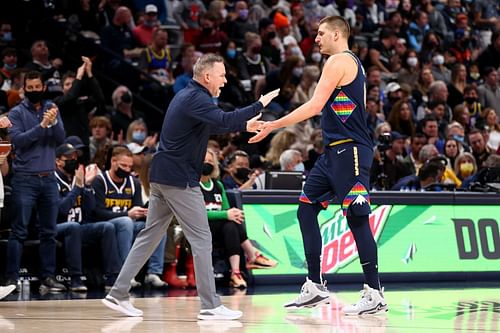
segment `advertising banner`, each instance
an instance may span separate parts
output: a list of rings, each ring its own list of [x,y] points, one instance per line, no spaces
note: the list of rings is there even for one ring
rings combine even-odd
[[[500,207],[492,205],[381,205],[372,207],[370,218],[370,226],[378,245],[379,261],[379,271],[385,273],[452,272],[489,272],[500,271],[500,238],[499,227]],[[269,270],[253,270],[254,275],[305,274],[306,270],[302,239],[296,214],[297,204],[244,204],[244,210],[248,236],[266,256],[272,257],[280,263],[277,267]],[[333,205],[318,216],[323,246],[322,269],[324,273],[337,273],[342,274],[362,272],[353,236],[340,209]]]

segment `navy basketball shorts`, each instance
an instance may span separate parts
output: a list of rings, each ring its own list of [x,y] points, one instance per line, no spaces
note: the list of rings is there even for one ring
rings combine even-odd
[[[309,174],[300,197],[300,202],[312,204],[319,203],[326,209],[330,201],[336,199],[340,201],[344,216],[362,216],[367,215],[371,212],[370,205],[369,189],[370,179],[370,170],[373,159],[373,149],[365,146],[354,143],[345,143],[332,147],[325,147],[325,153],[320,156]]]

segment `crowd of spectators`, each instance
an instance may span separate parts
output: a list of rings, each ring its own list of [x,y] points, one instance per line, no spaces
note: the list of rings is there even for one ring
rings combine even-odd
[[[225,59],[227,82],[215,103],[228,112],[255,100],[262,94],[280,88],[280,95],[264,110],[263,119],[269,120],[281,117],[311,98],[325,60],[314,41],[319,20],[328,15],[342,15],[351,25],[350,45],[366,69],[366,109],[376,152],[371,174],[372,189],[404,191],[451,188],[469,190],[484,169],[500,167],[500,10],[497,0],[386,0],[305,0],[301,1],[271,0],[231,1],[111,0],[47,1],[41,5],[47,19],[81,35],[113,54],[115,58],[101,65],[119,70],[116,59],[128,62],[142,74],[139,92],[118,82],[108,97],[104,93],[110,82],[95,78],[94,62],[82,48],[80,67],[68,68],[60,51],[51,49],[47,40],[33,39],[6,16],[0,23],[0,112],[12,121],[12,127],[2,133],[2,139],[12,142],[14,154],[0,158],[5,184],[13,187],[12,223],[15,227],[9,241],[7,279],[17,280],[22,245],[33,207],[37,206],[41,231],[39,235],[46,261],[42,270],[45,286],[54,290],[64,288],[54,280],[54,263],[46,259],[53,255],[54,240],[69,233],[70,226],[54,228],[55,223],[102,223],[81,233],[79,243],[104,239],[110,259],[102,264],[109,287],[132,244],[134,235],[145,225],[138,222],[147,217],[147,171],[159,134],[148,131],[148,113],[135,106],[134,96],[140,95],[165,111],[173,94],[185,87],[191,78],[193,65],[204,52],[218,53]],[[248,132],[214,136],[208,145],[220,171],[216,184],[227,189],[265,189],[265,171],[276,170],[308,172],[323,149],[319,117],[282,130],[257,145],[248,145]],[[147,282],[162,287],[164,240],[149,262]],[[48,192],[56,182],[55,178],[44,184],[46,174],[55,172],[59,183],[59,200],[48,201]],[[71,275],[81,276],[81,264],[70,258]],[[71,288],[82,289],[82,282],[76,277]],[[32,185],[23,176],[38,174]],[[78,257],[70,247],[77,243],[71,241],[66,252]],[[116,243],[116,251],[109,250],[109,243]],[[240,229],[241,242],[247,236]],[[48,206],[58,209],[58,214],[49,210]],[[31,48],[22,46],[27,39]]]

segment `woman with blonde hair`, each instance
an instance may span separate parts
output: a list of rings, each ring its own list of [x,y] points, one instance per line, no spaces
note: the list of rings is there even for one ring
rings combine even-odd
[[[280,168],[279,158],[284,151],[288,149],[297,141],[297,137],[295,133],[288,129],[286,129],[277,133],[272,139],[270,144],[270,148],[265,156],[267,161],[271,165],[271,169],[279,170]]]
[[[488,147],[492,149],[493,151],[497,151],[500,144],[500,126],[497,115],[495,109],[489,107],[485,108],[481,114],[481,118],[484,119],[484,124],[488,131],[489,135],[488,141],[487,143]]]
[[[148,129],[146,124],[143,119],[138,119],[131,122],[128,127],[126,135],[126,143],[131,143],[133,142],[138,144],[149,148],[154,150],[157,142],[157,134],[152,136],[148,136]]]
[[[477,165],[476,161],[474,157],[471,153],[465,152],[458,156],[455,160],[454,169],[455,173],[459,179],[463,180],[477,172]]]

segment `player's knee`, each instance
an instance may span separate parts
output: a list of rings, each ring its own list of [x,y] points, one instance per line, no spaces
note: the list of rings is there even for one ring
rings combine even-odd
[[[314,217],[318,215],[321,210],[322,209],[320,204],[311,204],[307,203],[299,202],[299,206],[297,210],[297,218],[301,221],[309,220],[312,217]]]
[[[351,230],[355,228],[358,228],[369,222],[369,219],[368,214],[366,214],[361,216],[349,215],[347,217],[347,221],[349,226]]]

